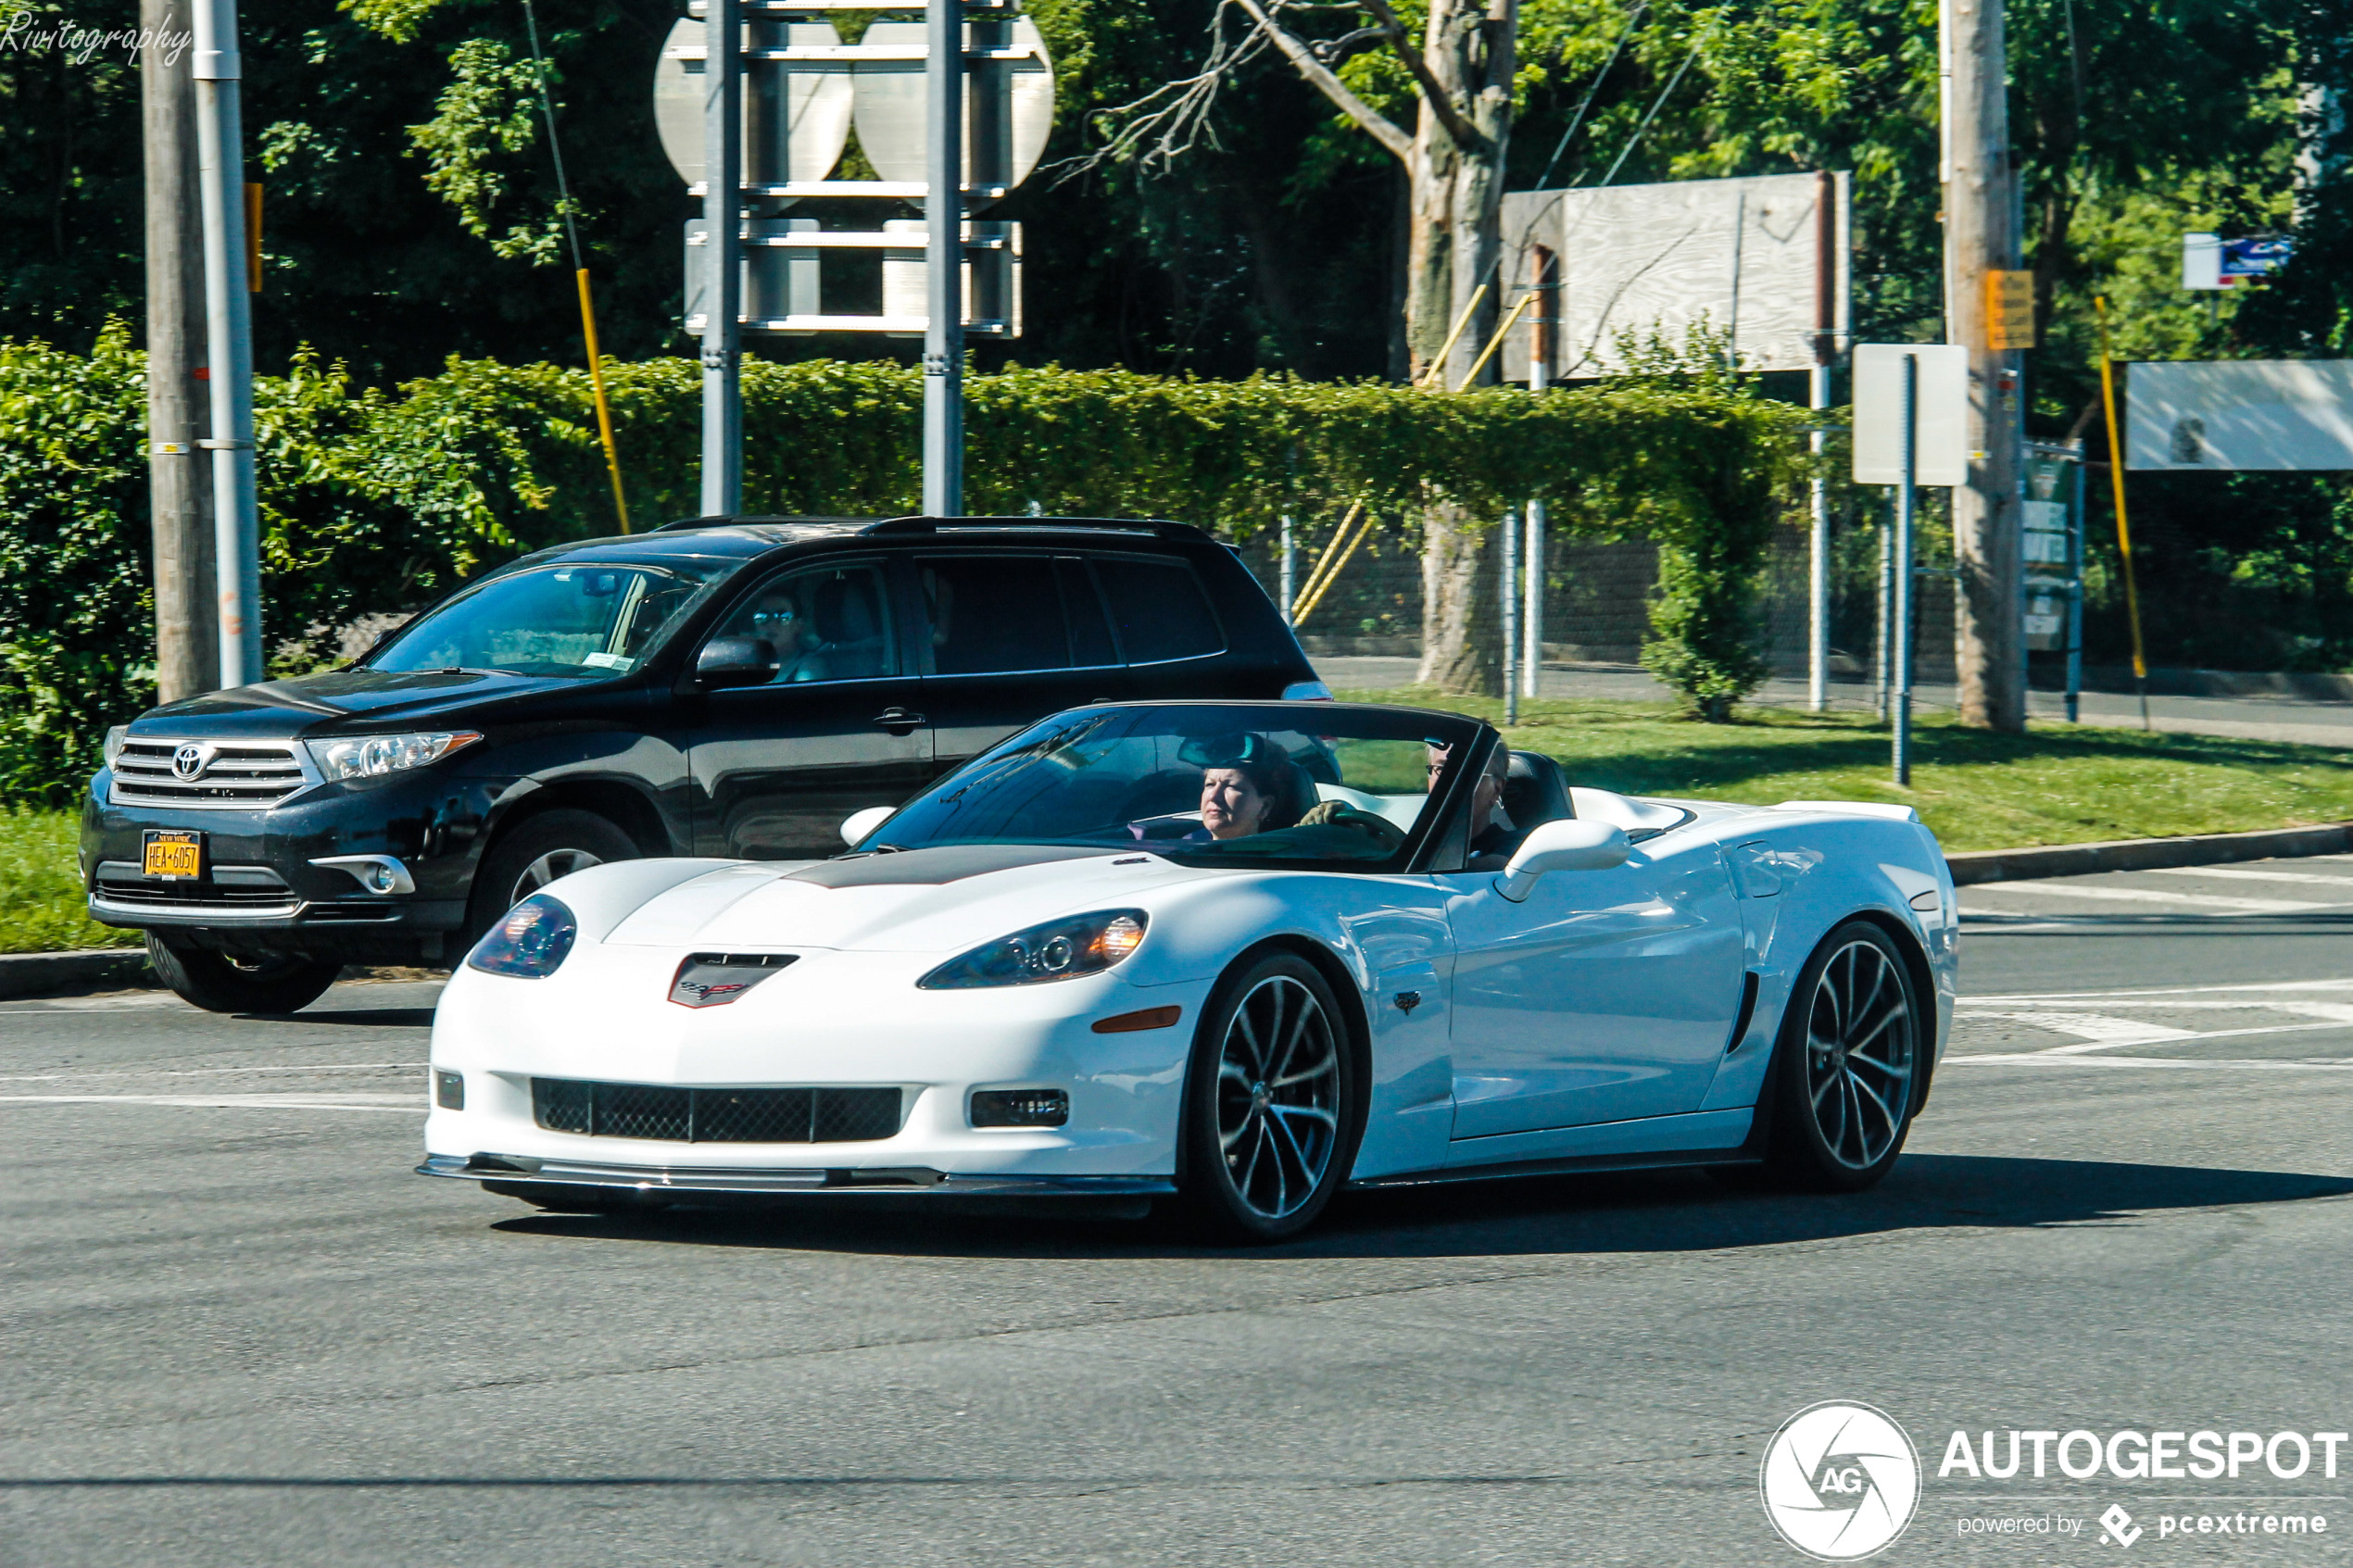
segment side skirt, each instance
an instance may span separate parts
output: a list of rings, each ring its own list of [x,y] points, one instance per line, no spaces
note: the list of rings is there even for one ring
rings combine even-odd
[[[1556,1174],[1600,1173],[1667,1168],[1754,1164],[1761,1162],[1761,1156],[1743,1146],[1724,1148],[1565,1157],[1449,1167],[1365,1178],[1347,1184],[1353,1189],[1380,1189]]]

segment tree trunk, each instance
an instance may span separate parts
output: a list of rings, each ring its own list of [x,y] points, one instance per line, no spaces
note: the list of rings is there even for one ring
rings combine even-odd
[[[1460,141],[1427,102],[1420,107],[1412,168],[1406,332],[1414,375],[1420,380],[1444,350],[1443,391],[1465,387],[1500,318],[1500,214],[1504,161],[1510,124],[1517,0],[1439,0],[1429,10],[1423,56],[1437,82],[1478,133],[1476,142]],[[1425,513],[1423,652],[1416,680],[1450,691],[1494,696],[1501,693],[1499,619],[1482,588],[1493,520],[1471,517],[1453,503],[1437,503]],[[1453,331],[1483,282],[1491,285],[1459,332]]]

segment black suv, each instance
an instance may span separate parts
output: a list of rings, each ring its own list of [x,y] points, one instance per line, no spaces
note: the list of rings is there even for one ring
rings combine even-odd
[[[706,519],[536,552],[452,593],[341,671],[218,692],[157,709],[113,733],[85,803],[80,856],[93,919],[145,931],[152,961],[174,991],[212,1010],[292,1011],[318,997],[346,963],[447,964],[511,905],[557,875],[605,860],[659,855],[813,859],[841,852],[843,820],[864,807],[897,804],[952,767],[1050,712],[1105,699],[1324,696],[1286,621],[1230,548],[1188,524],[1022,518],[860,520]]]

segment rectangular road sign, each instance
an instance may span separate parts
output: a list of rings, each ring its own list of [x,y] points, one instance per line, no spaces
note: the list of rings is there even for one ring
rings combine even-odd
[[[2135,362],[2128,367],[2127,465],[2130,470],[2353,470],[2353,360]]]
[[[1969,349],[1957,345],[1856,345],[1854,350],[1853,480],[1857,483],[1895,484],[1902,483],[1903,359],[1917,358],[1914,483],[1919,485],[1960,486],[1968,483],[1969,455],[1965,440],[1969,391]]]
[[[2032,271],[2024,270],[1989,270],[1985,275],[1985,317],[1989,349],[1996,352],[2034,348],[2036,344]]]

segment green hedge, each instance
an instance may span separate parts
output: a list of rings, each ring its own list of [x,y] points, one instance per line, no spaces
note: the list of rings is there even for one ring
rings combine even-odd
[[[1332,516],[1359,495],[1406,510],[1446,498],[1490,517],[1524,497],[1547,499],[1555,526],[1594,537],[1643,533],[1664,546],[1654,663],[1699,707],[1755,681],[1749,599],[1773,520],[1804,460],[1794,429],[1804,414],[1731,385],[1660,375],[1533,396],[1509,388],[1443,397],[1384,383],[1315,383],[1263,376],[1236,383],[1018,367],[968,380],[968,509],[977,512],[1171,516],[1244,540],[1285,513]],[[454,359],[443,374],[391,391],[355,388],[340,370],[304,358],[285,376],[257,381],[265,642],[280,670],[313,667],[333,654],[327,633],[366,613],[413,608],[486,568],[550,543],[615,532],[585,370]],[[82,356],[38,342],[0,343],[0,800],[64,803],[92,767],[102,733],[153,700],[143,357],[119,325]],[[896,514],[917,507],[921,374],[896,363],[817,361],[788,365],[748,361],[744,378],[748,509],[788,513]],[[695,511],[699,370],[691,360],[611,364],[609,380],[633,520],[641,527]]]

